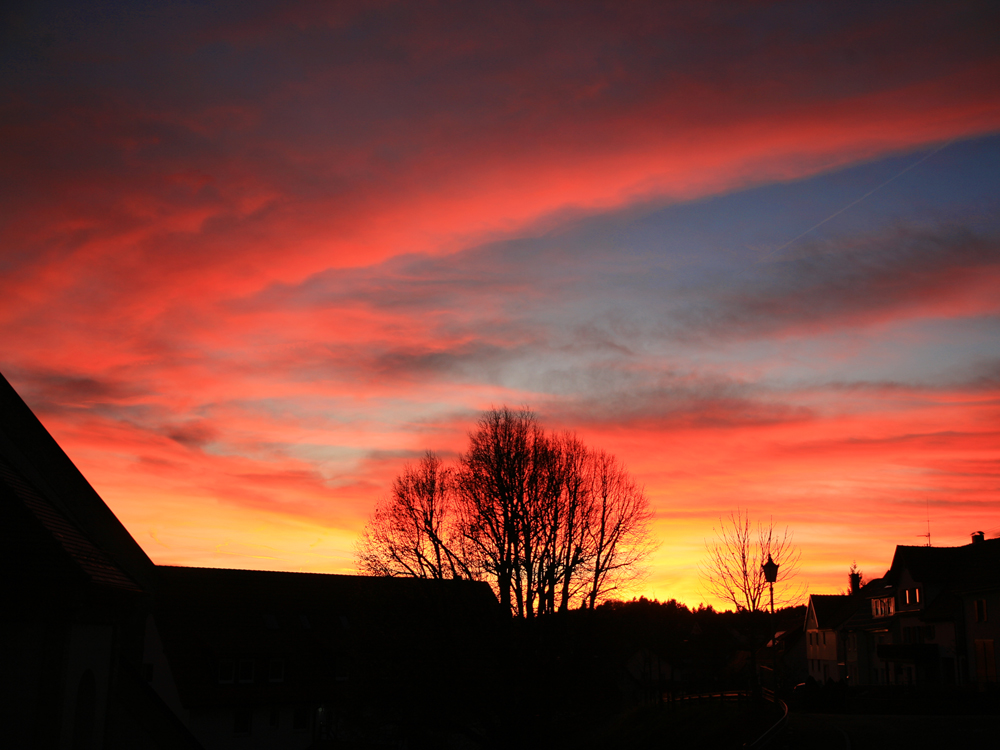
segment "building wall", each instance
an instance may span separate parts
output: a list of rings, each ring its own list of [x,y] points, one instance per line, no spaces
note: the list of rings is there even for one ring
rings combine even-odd
[[[839,681],[842,676],[838,661],[837,631],[830,629],[809,629],[806,635],[807,642],[806,651],[809,674],[812,678],[822,683],[829,681]]]
[[[112,624],[97,622],[76,622],[69,629],[65,655],[65,672],[62,713],[66,719],[63,723],[59,747],[64,748],[73,748],[77,740],[74,734],[85,731],[92,740],[92,747],[102,747],[110,677],[112,666],[114,629]]]
[[[303,750],[313,744],[315,720],[314,711],[307,708],[308,722],[303,726],[296,727],[296,708],[289,706],[249,706],[243,707],[192,709],[190,713],[190,729],[207,750]]]
[[[988,591],[968,594],[963,599],[963,612],[965,619],[967,636],[966,640],[967,660],[970,681],[980,685],[996,684],[998,680],[998,665],[997,652],[1000,645],[1000,593]]]

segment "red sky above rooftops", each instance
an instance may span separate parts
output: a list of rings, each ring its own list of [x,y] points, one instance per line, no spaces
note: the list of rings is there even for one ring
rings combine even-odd
[[[995,42],[997,11],[990,3],[823,4],[773,3],[352,3],[27,5],[13,14],[0,58],[0,159],[5,177],[0,228],[0,368],[156,562],[351,573],[354,538],[398,471],[429,448],[454,457],[480,410],[502,404],[530,406],[553,429],[570,429],[621,458],[650,494],[662,543],[639,594],[704,602],[695,570],[719,517],[738,507],[791,528],[802,550],[802,580],[814,594],[841,590],[851,561],[873,576],[887,569],[894,544],[918,544],[929,514],[934,544],[963,544],[977,528],[1000,534],[1000,294],[1000,51]]]

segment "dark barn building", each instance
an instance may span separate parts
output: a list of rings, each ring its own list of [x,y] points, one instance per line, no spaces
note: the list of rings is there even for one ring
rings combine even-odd
[[[213,749],[400,746],[477,746],[476,718],[488,714],[495,631],[502,621],[498,603],[486,583],[155,566],[4,378],[0,377],[0,530],[4,565],[0,702],[5,747],[86,749],[109,748]]]

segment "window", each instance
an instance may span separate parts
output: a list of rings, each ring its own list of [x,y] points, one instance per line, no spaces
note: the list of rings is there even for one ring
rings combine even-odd
[[[340,682],[347,681],[349,678],[348,664],[346,659],[342,657],[337,657],[334,663],[334,676],[335,680]]]
[[[269,722],[269,726],[271,730],[278,730],[280,727],[280,708],[272,708],[270,711]]]
[[[993,683],[997,681],[995,652],[993,639],[976,639],[974,642],[976,665],[976,676],[977,682],[981,684],[986,682]]]
[[[234,683],[235,665],[234,659],[223,659],[219,661],[218,670],[218,681],[221,683]]]
[[[252,659],[240,659],[238,667],[238,681],[241,683],[252,683],[254,680],[254,663]]]
[[[872,599],[871,601],[872,613],[873,617],[886,617],[894,614],[894,597],[882,597],[884,598]]]
[[[976,622],[987,622],[987,606],[986,599],[975,599],[975,618]]]
[[[924,636],[925,640],[931,641],[935,640],[936,636],[935,626],[929,625],[924,627]]]
[[[268,682],[280,682],[284,681],[285,662],[284,659],[270,659],[268,667]]]
[[[826,644],[826,639],[827,633],[824,631],[822,634],[822,640],[824,647]]]
[[[237,709],[234,715],[234,734],[250,734],[252,729],[252,711],[249,709]]]
[[[920,603],[920,588],[906,589],[904,593],[905,598],[905,602],[907,605]]]

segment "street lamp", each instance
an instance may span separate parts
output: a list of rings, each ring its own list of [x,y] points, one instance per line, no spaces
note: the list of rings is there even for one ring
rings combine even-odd
[[[774,584],[777,579],[779,565],[773,561],[772,557],[769,553],[768,560],[761,566],[769,586],[771,615],[772,623],[772,638],[771,642],[772,652],[772,677],[774,681],[775,698],[777,695],[778,686],[777,675],[777,648],[774,617],[774,605],[773,590]]]
[[[774,561],[769,553],[768,560],[762,566],[766,581],[769,583],[770,589],[770,603],[772,616],[774,613],[773,590],[773,586],[776,581],[779,567]]]

